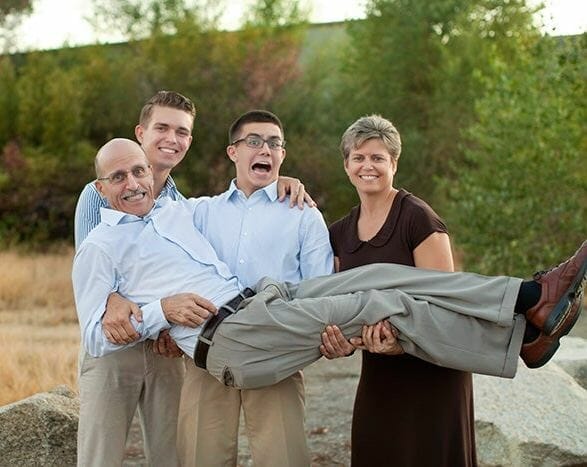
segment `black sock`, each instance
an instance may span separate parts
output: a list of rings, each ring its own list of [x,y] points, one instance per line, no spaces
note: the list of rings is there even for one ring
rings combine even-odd
[[[520,288],[514,310],[514,314],[515,313],[525,314],[527,310],[537,304],[540,298],[541,294],[541,284],[535,281],[531,280],[532,281],[523,281]]]
[[[522,282],[517,299],[514,310],[515,313],[525,314],[527,310],[537,304],[540,298],[541,292],[541,284],[533,280],[531,281],[526,281]],[[540,330],[534,326],[529,322],[527,322],[524,334],[523,341],[525,343],[533,342],[540,334]]]

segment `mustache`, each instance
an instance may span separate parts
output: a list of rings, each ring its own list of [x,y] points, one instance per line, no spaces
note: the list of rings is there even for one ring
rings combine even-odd
[[[139,188],[135,190],[127,190],[122,194],[122,198],[124,198],[124,199],[138,195],[143,195],[147,193],[147,192],[145,189]]]

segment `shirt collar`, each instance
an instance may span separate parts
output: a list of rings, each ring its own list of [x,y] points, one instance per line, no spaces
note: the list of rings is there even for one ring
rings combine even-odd
[[[277,188],[277,180],[263,188],[259,189],[252,194],[251,197],[256,196],[260,196],[256,193],[264,193],[271,202],[276,201],[278,197]],[[237,188],[236,183],[236,179],[233,179],[230,184],[229,188],[227,191],[227,195],[228,199],[232,199],[233,196],[235,196],[235,193],[241,193],[243,192]]]
[[[165,183],[160,195],[159,198],[161,198],[171,192],[177,192],[177,188],[176,184],[172,178],[171,176],[168,176]]]
[[[112,226],[120,224],[123,224],[140,221],[147,221],[153,215],[154,211],[164,205],[168,200],[168,198],[164,198],[156,201],[152,209],[144,216],[140,217],[107,207],[101,207],[100,209],[101,221],[108,225]]]

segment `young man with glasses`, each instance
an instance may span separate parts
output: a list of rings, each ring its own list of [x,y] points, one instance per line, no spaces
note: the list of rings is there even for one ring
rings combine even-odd
[[[252,287],[265,275],[281,281],[297,283],[302,280],[333,273],[333,257],[327,228],[320,212],[316,209],[291,210],[278,200],[276,185],[282,163],[286,155],[283,125],[277,116],[265,110],[252,110],[238,117],[228,130],[229,142],[226,152],[235,165],[236,178],[232,180],[227,191],[218,196],[201,201],[195,212],[195,221],[218,255],[245,287]],[[195,366],[191,360],[186,360],[186,372],[180,405],[178,439],[179,456],[182,465],[225,466],[237,464],[239,419],[242,408],[253,464],[258,465],[309,466],[310,462],[304,427],[304,386],[301,371],[274,385],[257,389],[243,390],[225,386],[205,371]]]

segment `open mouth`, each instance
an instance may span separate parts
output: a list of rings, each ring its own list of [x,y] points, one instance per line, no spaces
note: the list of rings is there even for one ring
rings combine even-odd
[[[122,200],[129,202],[135,202],[140,201],[145,198],[146,194],[146,192],[141,190],[142,191],[139,191],[128,193],[122,196]]]
[[[253,172],[257,172],[268,173],[271,171],[271,164],[270,164],[266,162],[257,162],[253,164],[251,168],[252,168]]]
[[[168,154],[172,155],[177,153],[178,151],[175,149],[164,147],[159,147],[158,149],[162,152],[166,154]]]

